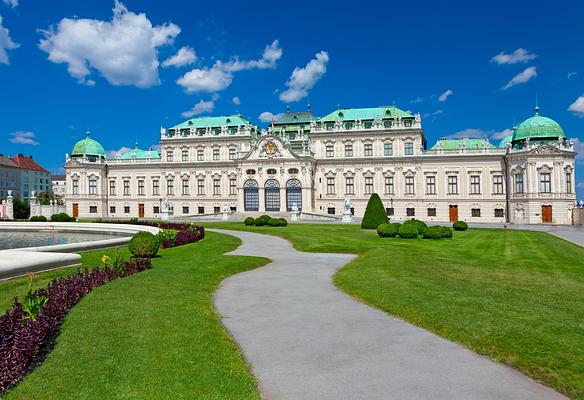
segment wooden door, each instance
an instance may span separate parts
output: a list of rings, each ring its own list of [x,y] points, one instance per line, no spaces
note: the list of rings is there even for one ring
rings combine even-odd
[[[552,206],[550,205],[542,205],[542,213],[541,211],[542,219],[542,223],[552,223]]]
[[[73,203],[72,206],[73,213],[73,217],[77,218],[79,213],[79,208],[78,203]]]
[[[449,208],[449,218],[450,222],[454,222],[458,221],[458,206],[456,205],[450,205]]]
[[[142,203],[141,202],[138,206],[139,214],[139,218],[144,218],[144,213],[145,215],[144,208],[144,204]]]

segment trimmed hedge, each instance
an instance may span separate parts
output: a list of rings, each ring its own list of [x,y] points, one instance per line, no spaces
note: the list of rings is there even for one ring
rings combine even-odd
[[[395,237],[398,235],[398,231],[401,225],[402,224],[396,223],[383,223],[385,224],[380,224],[377,228],[377,232],[379,237]]]
[[[265,215],[265,214],[255,219],[255,225],[258,226],[262,226],[267,225],[272,218],[268,215]]]
[[[433,239],[452,238],[452,232],[450,228],[449,227],[439,226],[428,226],[423,232],[423,238],[426,239]]]
[[[251,217],[245,218],[244,223],[245,225],[249,226],[253,225],[258,226],[287,226],[288,222],[285,218],[273,218],[265,214],[255,219]]]
[[[268,225],[271,226],[287,226],[287,220],[284,218],[272,218],[268,221]]]
[[[366,209],[361,225],[361,229],[376,229],[380,224],[384,224],[389,222],[385,209],[381,200],[377,193],[373,193],[368,201]]]
[[[468,229],[468,225],[466,222],[462,221],[457,221],[453,223],[453,229],[457,231],[464,231]]]
[[[255,225],[255,221],[256,222],[254,218],[252,217],[247,217],[246,219],[245,217],[244,224],[248,226]]]
[[[142,231],[135,234],[131,239],[128,245],[128,249],[135,257],[152,258],[157,254],[160,244],[159,240],[156,236],[149,232]],[[177,235],[177,241],[178,239],[178,233]]]
[[[410,223],[416,226],[419,234],[423,234],[423,233],[427,226],[425,222],[416,219],[412,219],[405,222],[406,223]]]
[[[28,220],[31,222],[47,222],[47,218],[45,216],[39,215],[41,216],[33,216]]]
[[[442,226],[443,233],[443,237],[446,238],[451,238],[453,237],[453,233],[451,228],[446,226]]]
[[[406,222],[399,227],[398,233],[401,238],[412,239],[413,239],[417,238],[419,233],[418,230],[417,224],[413,223],[410,223]]]
[[[75,222],[77,218],[69,216],[67,213],[59,213],[57,214],[53,214],[50,218],[51,222]]]

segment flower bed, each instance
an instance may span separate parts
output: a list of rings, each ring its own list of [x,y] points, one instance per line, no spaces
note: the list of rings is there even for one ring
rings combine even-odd
[[[177,231],[176,236],[172,238],[165,234],[159,234],[160,242],[162,248],[166,248],[183,245],[196,242],[197,241],[204,238],[205,230],[203,226],[199,226],[192,223],[182,223],[170,222],[137,220],[122,220],[104,221],[100,221],[101,222],[123,224],[141,225],[157,227],[162,230],[172,230]]]
[[[30,292],[23,304],[16,298],[11,309],[0,317],[0,396],[20,381],[32,367],[42,359],[47,349],[57,336],[59,328],[67,312],[84,296],[92,290],[111,281],[137,273],[151,268],[150,260],[134,258],[112,268],[108,266],[91,270],[81,269],[68,276],[51,281],[47,287]],[[31,315],[26,306],[30,301],[35,302],[40,299],[43,305],[38,314]]]

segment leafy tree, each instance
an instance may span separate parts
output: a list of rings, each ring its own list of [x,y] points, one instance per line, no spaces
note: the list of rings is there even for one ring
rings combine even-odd
[[[388,218],[385,209],[381,200],[377,193],[373,193],[368,202],[364,216],[361,225],[361,229],[376,229],[381,224],[388,223]]]
[[[14,219],[28,219],[30,215],[30,207],[28,201],[24,200],[21,200],[20,198],[14,198],[13,201],[13,205]]]
[[[42,192],[37,194],[37,200],[38,198],[40,204],[43,205],[50,205],[52,199],[53,200],[54,199],[58,205],[62,205],[64,204],[61,196],[55,193],[51,192]]]

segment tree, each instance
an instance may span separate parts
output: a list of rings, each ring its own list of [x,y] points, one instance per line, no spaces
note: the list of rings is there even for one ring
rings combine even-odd
[[[64,204],[61,196],[58,194],[51,192],[41,192],[36,195],[40,205],[50,205],[52,200],[55,200],[56,204],[60,205]]]
[[[13,203],[13,207],[14,219],[28,219],[30,215],[30,207],[28,201],[19,199],[20,198],[14,198]]]
[[[361,225],[361,229],[376,229],[379,225],[384,223],[388,223],[388,218],[385,209],[381,200],[377,193],[373,193],[368,202],[364,216]]]

